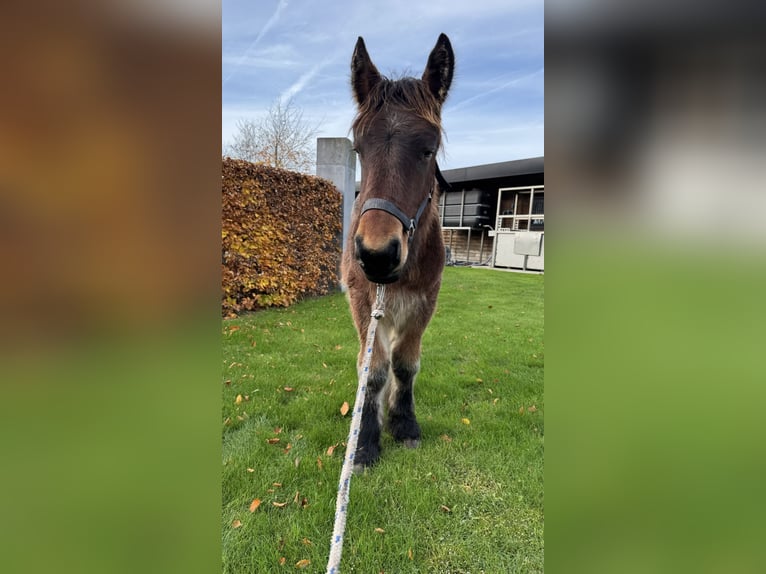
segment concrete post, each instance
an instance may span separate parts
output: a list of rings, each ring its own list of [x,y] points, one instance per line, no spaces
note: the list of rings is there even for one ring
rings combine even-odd
[[[356,154],[353,150],[351,142],[348,138],[317,138],[317,150],[316,175],[332,182],[341,193],[343,198],[343,225],[342,246],[345,246],[348,230],[350,226],[351,213],[355,197],[355,182]]]

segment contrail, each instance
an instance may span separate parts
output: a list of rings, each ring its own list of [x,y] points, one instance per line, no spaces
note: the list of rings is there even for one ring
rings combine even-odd
[[[283,105],[293,97],[303,90],[306,85],[316,76],[321,69],[331,62],[332,58],[330,58],[318,63],[305,73],[294,83],[288,88],[282,92],[279,97],[280,101]]]
[[[462,107],[467,104],[491,94],[505,89],[513,85],[535,77],[543,73],[545,69],[541,68],[534,72],[508,81],[485,92],[483,92],[458,102],[450,108],[453,111]]]
[[[244,61],[251,49],[256,46],[261,39],[274,25],[280,18],[281,14],[288,4],[287,0],[280,0],[275,11],[247,48],[243,53],[227,77],[223,80],[222,85],[225,85],[236,73]]]

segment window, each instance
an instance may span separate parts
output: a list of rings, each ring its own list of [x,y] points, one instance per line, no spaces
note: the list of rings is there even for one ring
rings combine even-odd
[[[532,187],[508,188],[499,188],[498,208],[496,229],[502,231],[544,231],[544,186],[534,186]]]

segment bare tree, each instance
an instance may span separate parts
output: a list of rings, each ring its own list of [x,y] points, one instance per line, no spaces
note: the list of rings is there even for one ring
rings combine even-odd
[[[237,121],[237,132],[228,148],[228,153],[233,157],[285,169],[307,173],[312,172],[315,162],[313,143],[320,124],[312,126],[304,119],[302,110],[291,99],[284,102],[279,99],[273,103],[264,117],[258,121],[243,119]]]

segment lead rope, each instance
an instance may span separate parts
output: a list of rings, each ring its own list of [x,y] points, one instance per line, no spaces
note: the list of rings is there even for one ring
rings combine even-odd
[[[372,319],[369,324],[365,347],[365,352],[356,395],[344,460],[341,472],[336,503],[336,511],[327,570],[327,574],[338,574],[341,559],[349,498],[349,490],[361,421],[362,412],[367,388],[367,384],[376,328],[379,319],[384,316],[384,303],[385,285],[378,284],[376,292],[376,302],[371,314]]]

